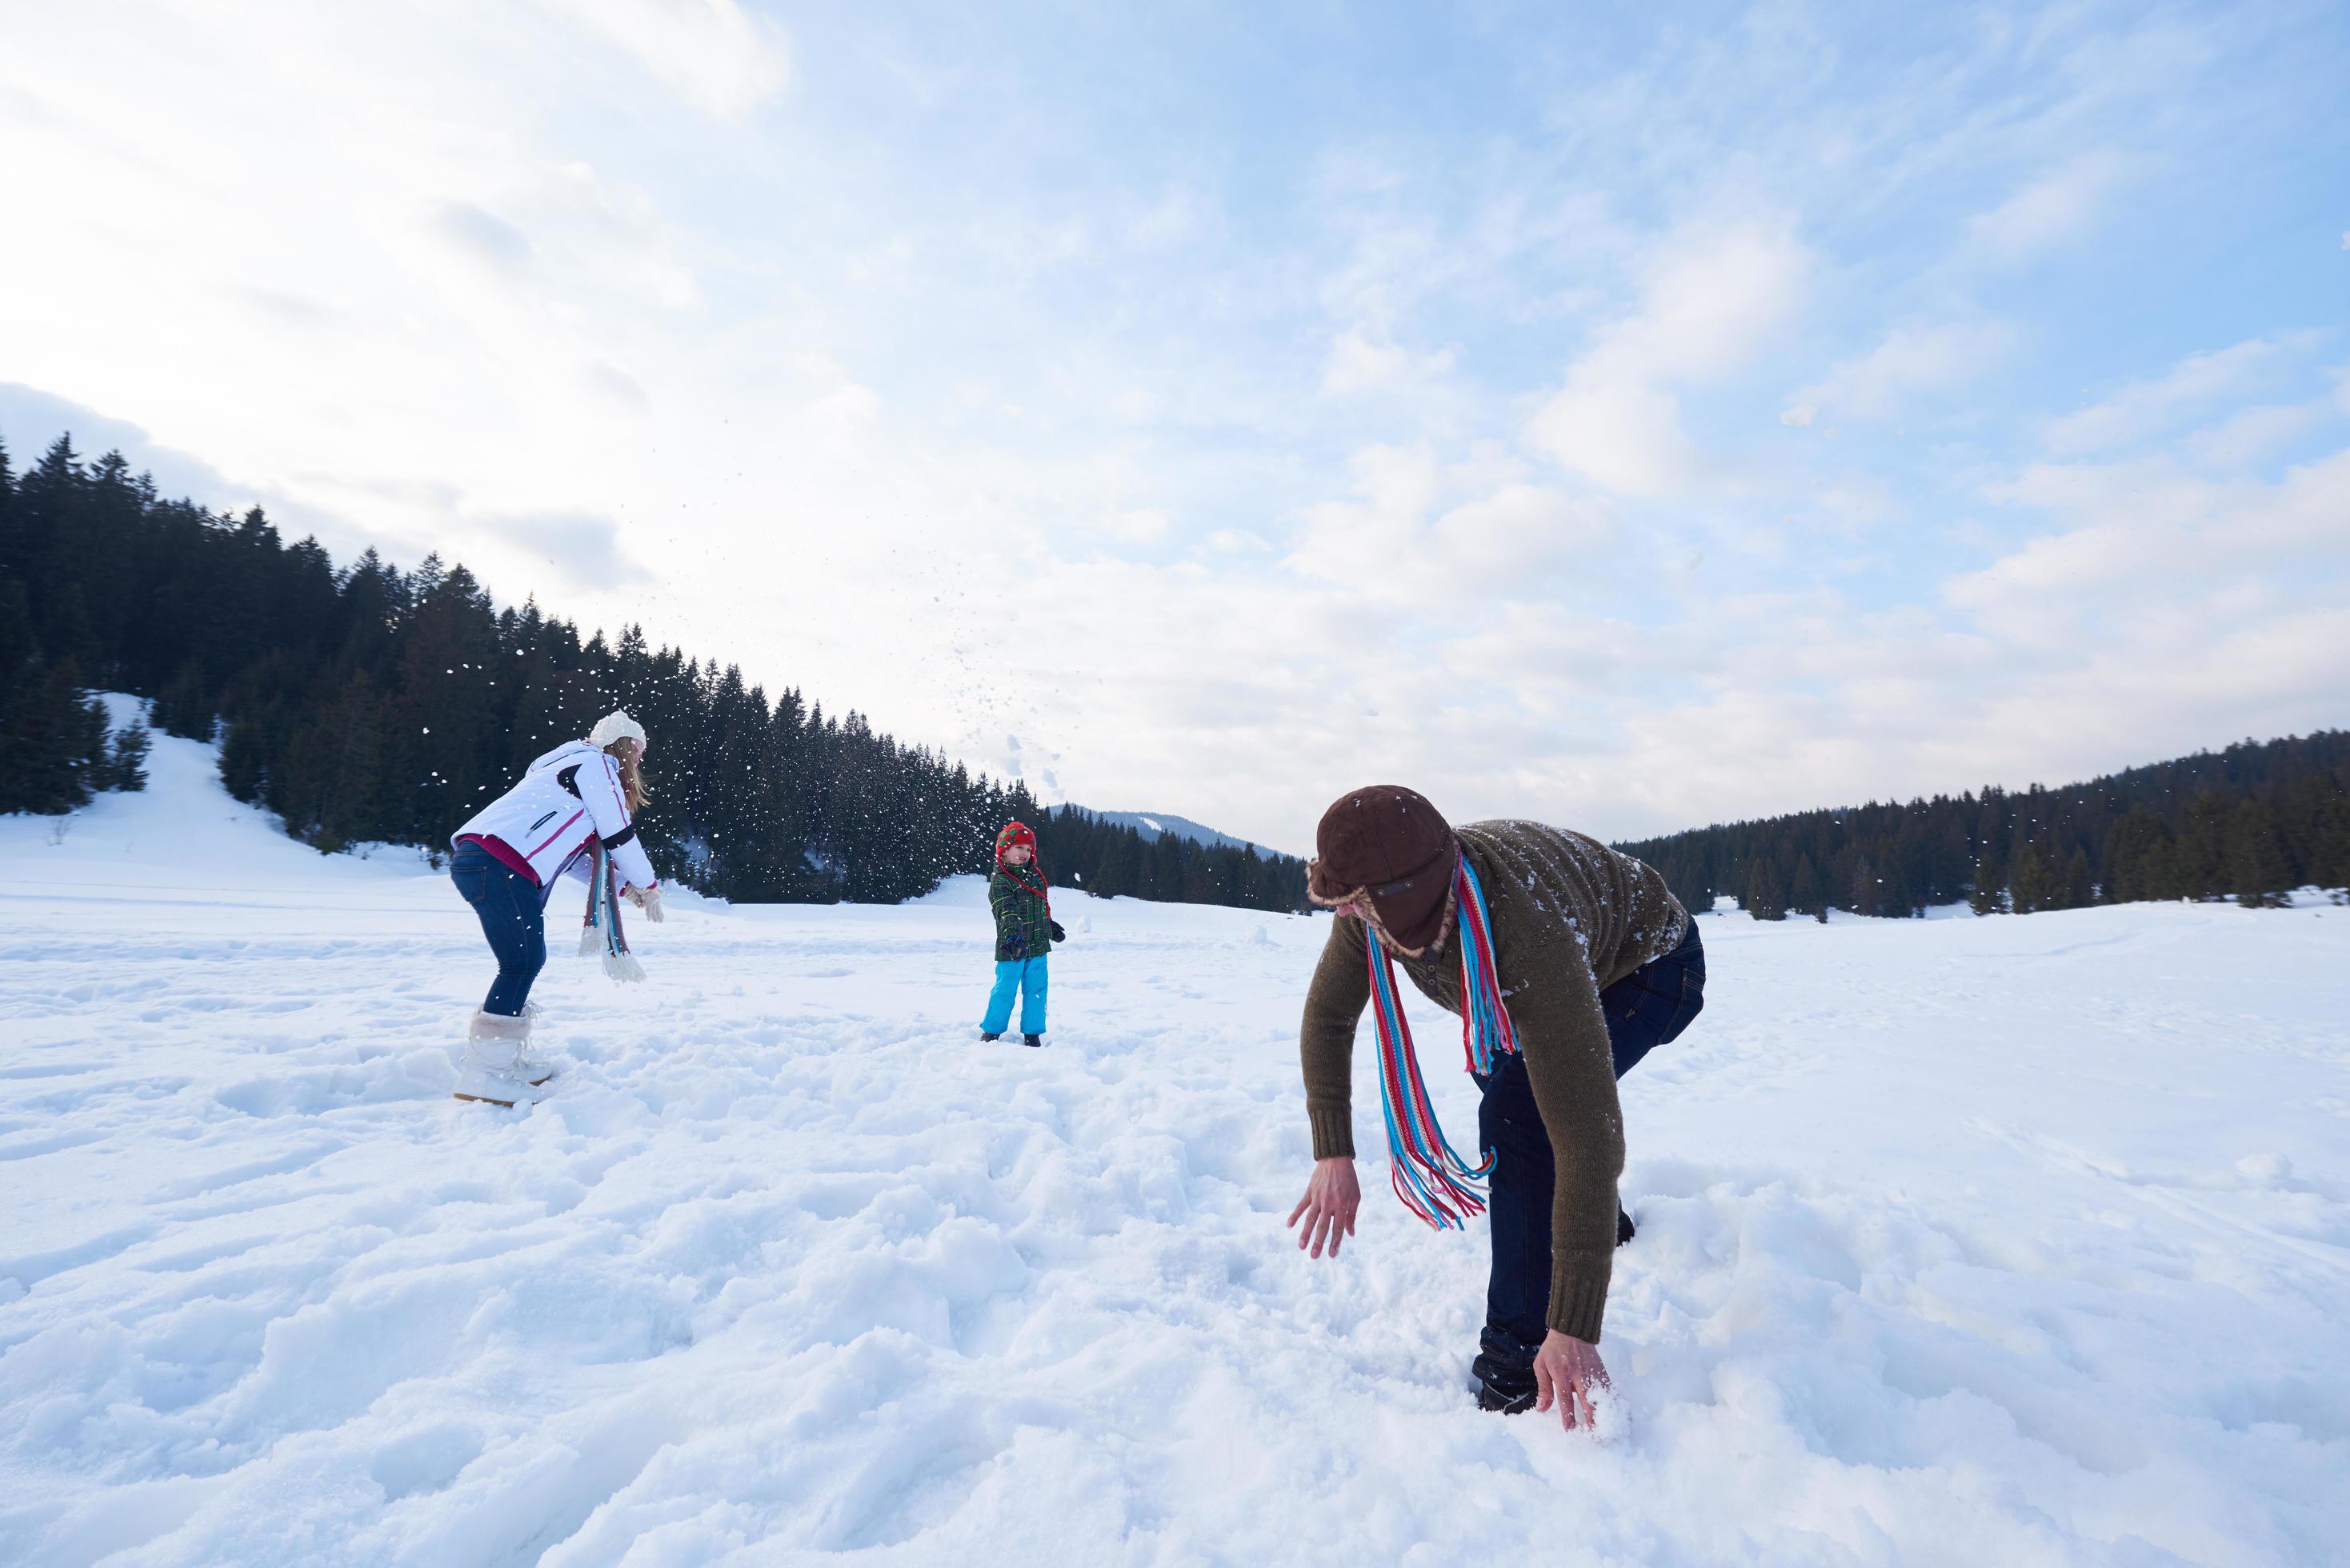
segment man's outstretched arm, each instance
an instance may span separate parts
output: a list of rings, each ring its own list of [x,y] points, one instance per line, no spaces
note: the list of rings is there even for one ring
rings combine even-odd
[[[1298,1245],[1315,1257],[1336,1254],[1343,1237],[1353,1233],[1361,1198],[1355,1172],[1351,1117],[1351,1075],[1353,1040],[1369,996],[1365,931],[1360,919],[1336,916],[1305,998],[1301,1027],[1300,1054],[1315,1164],[1305,1192],[1287,1221],[1294,1228],[1305,1217]]]
[[[1595,978],[1576,952],[1566,952],[1552,961],[1564,982],[1544,998],[1544,1004],[1513,1011],[1532,1091],[1552,1147],[1555,1170],[1552,1221],[1552,1275],[1545,1337],[1535,1356],[1539,1411],[1556,1407],[1565,1428],[1591,1427],[1595,1405],[1612,1391],[1598,1349],[1616,1237],[1617,1184],[1625,1158],[1622,1123],[1606,1021]]]

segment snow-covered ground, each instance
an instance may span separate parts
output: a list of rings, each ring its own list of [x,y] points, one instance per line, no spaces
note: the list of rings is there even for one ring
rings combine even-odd
[[[1483,1234],[1436,1236],[1409,1220],[1367,1160],[1363,1231],[1335,1265],[1302,1259],[1281,1226],[1309,1165],[1293,1033],[1317,923],[1064,895],[1050,1049],[977,1044],[988,919],[972,883],[906,909],[680,909],[638,934],[650,983],[616,988],[559,940],[539,994],[575,1067],[535,1112],[501,1113],[449,1100],[453,1047],[489,968],[469,911],[413,857],[326,858],[284,840],[216,789],[202,748],[159,737],[151,794],[107,799],[66,825],[0,818],[0,1560],[11,1563],[2322,1563],[2350,1545],[2350,909],[2143,907],[1984,920],[1757,924],[1710,916],[1710,1010],[1626,1085],[1638,1241],[1620,1253],[1605,1338],[1630,1429],[1608,1446],[1471,1407],[1465,1375],[1482,1311]],[[1473,1090],[1421,1002],[1430,1077],[1455,1140],[1473,1128]],[[1357,1132],[1378,1137],[1367,1051],[1358,1053]]]

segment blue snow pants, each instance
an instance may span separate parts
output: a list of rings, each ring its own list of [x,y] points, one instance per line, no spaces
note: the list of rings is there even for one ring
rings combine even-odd
[[[499,967],[498,973],[481,1007],[487,1013],[519,1016],[546,958],[541,889],[473,842],[459,845],[451,864],[451,877],[458,891],[474,909]]]
[[[1555,1159],[1521,1055],[1505,1053],[1480,1085],[1483,1092],[1479,1118],[1481,1147],[1499,1151],[1490,1185],[1489,1218],[1492,1256],[1481,1367],[1524,1368],[1530,1388],[1533,1356],[1545,1335],[1553,1260],[1551,1225]],[[1671,951],[1601,991],[1600,999],[1609,1035],[1615,1075],[1619,1079],[1654,1048],[1678,1038],[1702,1008],[1706,970],[1697,919],[1690,918],[1686,938]]]
[[[1024,1034],[1041,1034],[1045,1032],[1048,958],[1040,956],[1027,959],[999,961],[995,966],[995,978],[983,1023],[983,1033],[1003,1033],[1009,1022],[1015,992],[1021,997],[1021,1032]]]

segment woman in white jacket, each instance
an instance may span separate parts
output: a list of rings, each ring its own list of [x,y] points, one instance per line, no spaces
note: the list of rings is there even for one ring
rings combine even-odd
[[[567,873],[592,886],[599,845],[622,891],[654,922],[661,921],[659,882],[638,838],[635,814],[649,794],[640,771],[646,741],[644,729],[622,711],[600,719],[588,740],[567,742],[536,760],[515,785],[459,828],[452,837],[452,880],[476,913],[499,966],[496,979],[473,1019],[455,1097],[508,1106],[538,1100],[554,1067],[529,1051],[530,1023],[537,1010],[526,997],[546,960],[544,909],[556,877]]]

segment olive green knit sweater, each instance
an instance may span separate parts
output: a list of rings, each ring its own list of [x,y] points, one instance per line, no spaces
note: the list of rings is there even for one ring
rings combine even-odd
[[[1688,916],[1652,867],[1579,834],[1529,822],[1495,820],[1456,828],[1456,836],[1485,894],[1500,984],[1556,1163],[1548,1327],[1592,1343],[1599,1340],[1615,1242],[1617,1184],[1623,1164],[1623,1130],[1599,991],[1673,949],[1686,933]],[[1315,1158],[1352,1157],[1351,1079],[1354,1037],[1369,996],[1364,923],[1352,916],[1336,918],[1305,1000],[1300,1045]],[[1424,955],[1396,960],[1420,992],[1452,1014],[1461,1012],[1456,918]],[[1425,1059],[1422,1072],[1435,1070],[1442,1056]]]

